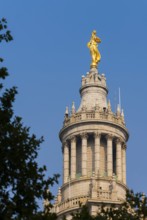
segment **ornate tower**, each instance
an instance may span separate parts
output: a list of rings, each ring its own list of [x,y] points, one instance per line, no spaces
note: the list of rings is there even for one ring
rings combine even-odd
[[[66,109],[63,127],[59,134],[62,145],[63,163],[63,183],[58,193],[53,209],[61,219],[64,215],[67,219],[71,218],[70,214],[79,208],[81,204],[87,203],[90,211],[92,215],[95,215],[98,211],[102,203],[109,206],[111,204],[119,204],[125,200],[126,186],[126,144],[129,135],[125,125],[123,112],[118,104],[117,113],[112,113],[110,101],[107,101],[107,96],[108,92],[105,75],[98,73],[97,66],[98,62],[94,62],[93,57],[90,71],[84,76],[82,76],[82,84],[80,89],[81,103],[77,111],[73,102],[71,114],[69,114],[68,109]],[[90,47],[91,40],[87,46]],[[92,56],[92,50],[90,50],[91,54]]]

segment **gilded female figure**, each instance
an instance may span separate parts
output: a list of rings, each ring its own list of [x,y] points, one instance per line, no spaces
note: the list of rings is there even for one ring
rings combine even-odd
[[[92,33],[92,35],[90,40],[87,45],[90,50],[90,51],[92,58],[91,68],[96,67],[97,67],[99,60],[100,62],[101,57],[100,52],[98,50],[98,43],[102,43],[101,42],[100,38],[96,36],[96,32],[95,29]]]

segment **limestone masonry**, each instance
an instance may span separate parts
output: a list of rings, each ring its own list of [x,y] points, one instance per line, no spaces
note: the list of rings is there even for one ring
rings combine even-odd
[[[102,203],[109,206],[111,204],[121,204],[125,199],[126,187],[126,143],[129,136],[125,124],[123,112],[118,104],[116,113],[112,113],[110,101],[107,101],[107,97],[108,91],[106,83],[106,79],[104,74],[99,74],[97,68],[91,68],[89,72],[84,76],[82,76],[82,84],[80,89],[81,99],[81,103],[77,111],[73,102],[71,114],[68,113],[68,108],[66,108],[64,123],[59,135],[62,143],[63,165],[63,183],[58,192],[53,209],[52,211],[56,212],[59,220],[65,215],[67,219],[71,219],[70,214],[75,211],[78,210],[81,204],[87,204],[92,215],[95,215],[99,210]]]

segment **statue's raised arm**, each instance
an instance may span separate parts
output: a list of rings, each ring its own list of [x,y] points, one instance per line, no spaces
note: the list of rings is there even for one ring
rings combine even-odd
[[[101,57],[100,53],[98,49],[98,43],[102,43],[101,42],[100,38],[96,36],[96,32],[95,29],[92,33],[91,38],[87,45],[90,50],[91,56],[92,57],[91,68],[95,67],[96,68],[98,64],[98,62],[100,62]]]

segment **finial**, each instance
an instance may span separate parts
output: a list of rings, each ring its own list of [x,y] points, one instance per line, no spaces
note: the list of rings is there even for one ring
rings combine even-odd
[[[59,186],[58,190],[58,194],[61,194],[61,188]]]
[[[72,114],[75,114],[76,111],[74,101],[72,104]]]
[[[58,202],[58,197],[56,195],[55,200],[55,204],[59,203]]]
[[[58,190],[58,193],[57,198],[58,202],[61,202],[61,188],[59,186]]]
[[[98,49],[98,43],[101,43],[101,39],[100,38],[96,36],[96,32],[95,29],[92,33],[90,41],[87,43],[87,47],[90,49],[91,57],[92,57],[91,68],[97,68],[97,66],[100,61],[101,57],[100,53]]]
[[[125,124],[124,113],[123,109],[122,108],[121,115],[122,119]]]
[[[65,113],[65,117],[68,117],[69,113],[68,107],[66,107]]]
[[[121,116],[124,118],[124,110],[122,108]]]
[[[111,108],[111,104],[109,99],[108,102],[108,111],[111,112],[112,111]]]
[[[67,105],[66,107],[64,118],[66,122],[67,118],[68,120],[68,115],[69,113]]]
[[[119,116],[121,115],[120,105],[118,103],[117,108],[117,113],[116,111],[118,117]]]

